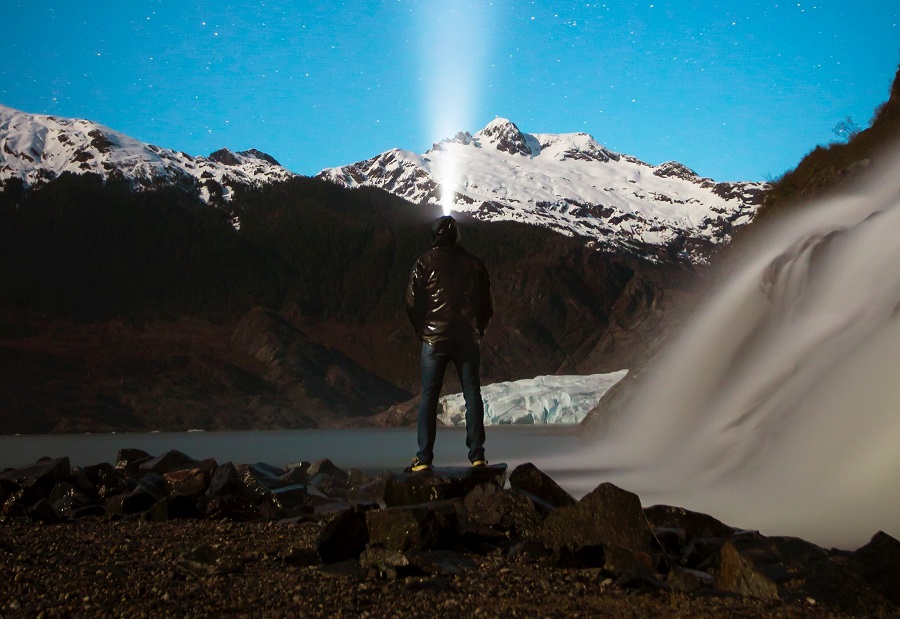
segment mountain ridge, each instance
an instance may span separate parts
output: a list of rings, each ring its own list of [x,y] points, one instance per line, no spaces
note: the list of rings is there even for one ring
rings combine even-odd
[[[240,188],[284,180],[296,175],[284,168],[272,157],[255,149],[235,152],[223,148],[206,157],[199,157],[145,143],[120,132],[88,120],[25,113],[0,104],[0,185],[12,179],[18,179],[28,188],[51,181],[66,172],[78,174],[92,173],[98,175],[105,181],[112,179],[123,180],[134,190],[174,186],[197,192],[202,201],[221,205],[231,199]]]
[[[586,237],[597,247],[630,250],[651,259],[676,259],[687,262],[704,262],[720,246],[729,242],[733,230],[751,222],[769,185],[755,182],[735,183],[718,182],[701,177],[683,163],[668,161],[654,167],[636,158],[608,150],[587,133],[524,133],[510,120],[498,117],[473,135],[465,131],[435,144],[422,156],[397,147],[358,163],[323,170],[316,176],[349,188],[365,186],[379,187],[417,204],[449,204],[449,208],[485,221],[519,221],[546,227],[566,235]]]

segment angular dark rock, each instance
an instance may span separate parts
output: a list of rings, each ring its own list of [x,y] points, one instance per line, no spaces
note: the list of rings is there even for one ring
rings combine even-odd
[[[237,467],[238,474],[246,487],[258,501],[265,500],[268,498],[272,490],[288,485],[281,478],[284,473],[281,469],[262,463],[256,463],[254,464],[242,464]]]
[[[505,481],[507,468],[505,464],[491,466],[459,468],[447,467],[436,468],[429,472],[392,474],[387,478],[384,491],[384,504],[388,507],[409,505],[460,498],[481,483],[492,482],[502,487]]]
[[[58,501],[53,503],[53,508],[57,513],[60,520],[76,520],[87,517],[102,517],[106,512],[104,506],[92,503],[85,504],[70,496],[66,496]]]
[[[440,501],[431,503],[369,511],[365,513],[365,521],[368,528],[368,534],[370,545],[401,551],[412,549],[422,550],[451,547],[456,535],[457,517],[454,501]]]
[[[347,489],[370,483],[374,478],[367,473],[359,469],[354,468],[347,471],[348,478],[346,482]]]
[[[347,494],[346,485],[346,480],[342,481],[340,478],[324,472],[320,472],[311,476],[308,483],[319,490],[327,496],[332,497],[346,498]]]
[[[148,510],[142,510],[143,514],[143,519],[149,522],[166,522],[169,518],[169,505],[167,500],[164,498],[156,502]]]
[[[550,548],[568,547],[574,552],[583,547],[602,546],[605,552],[606,568],[616,573],[621,573],[628,568],[643,563],[636,555],[640,553],[647,555],[652,551],[651,546],[652,533],[644,515],[637,495],[621,489],[610,483],[603,483],[573,506],[557,508],[545,520],[537,538]]]
[[[510,488],[521,490],[528,494],[538,498],[555,508],[574,505],[576,501],[571,495],[564,490],[552,479],[531,463],[525,463],[516,467],[509,476]]]
[[[166,497],[165,482],[161,475],[151,472],[145,474],[139,482],[136,488],[126,495],[125,494],[121,504],[122,513],[128,515],[147,511],[160,501]]]
[[[143,450],[134,448],[125,448],[119,450],[117,454],[116,467],[117,469],[122,470],[131,466],[153,459],[152,455]]]
[[[256,506],[257,500],[256,496],[248,489],[239,475],[235,466],[230,462],[226,462],[215,469],[204,497],[207,501],[204,509],[207,517],[215,519],[227,518],[241,521],[254,520],[260,516]]]
[[[467,519],[473,523],[497,529],[516,537],[530,535],[541,525],[542,519],[533,503],[520,493],[505,490],[493,483],[488,483],[477,486],[466,495],[463,502]]]
[[[714,570],[718,565],[722,546],[728,538],[716,537],[712,538],[696,537],[686,544],[682,552],[678,562],[683,566],[689,568],[704,571]]]
[[[242,479],[233,463],[227,462],[218,466],[213,474],[206,492],[206,496],[211,499],[235,499],[239,501],[250,503],[256,500],[256,495],[250,491]]]
[[[347,499],[355,503],[369,504],[373,503],[383,507],[385,506],[384,495],[387,483],[390,473],[384,473],[365,483],[349,487],[347,491]]]
[[[726,541],[721,548],[715,586],[721,590],[766,600],[780,599],[779,586],[791,580],[801,580],[827,560],[829,554],[823,549],[799,538],[781,537],[766,537],[756,534],[737,535]]]
[[[345,488],[349,479],[348,473],[338,467],[328,458],[318,460],[311,464],[307,472],[308,476],[311,478],[323,473],[337,480]]]
[[[304,515],[312,512],[313,508],[309,503],[307,486],[301,483],[276,489],[271,492],[268,499],[258,507],[263,518],[275,520],[280,520]]]
[[[56,483],[67,481],[72,471],[68,456],[54,459],[47,458],[41,459],[34,463],[0,474],[0,483],[6,482],[8,488],[10,482],[24,488],[32,489],[46,496]]]
[[[55,523],[59,521],[59,517],[52,505],[47,499],[42,498],[26,509],[26,515],[32,520],[47,523]]]
[[[129,485],[125,477],[124,469],[118,469],[107,463],[100,463],[98,464],[84,467],[83,472],[85,476],[95,487],[96,496],[100,499],[104,500],[110,497],[130,490]],[[135,467],[132,479],[137,480],[140,476]]]
[[[879,530],[867,544],[861,547],[850,555],[849,562],[860,574],[879,594],[896,605],[900,606],[900,541]]]
[[[366,513],[354,508],[345,511],[336,516],[319,534],[316,541],[316,551],[322,563],[328,564],[358,558],[369,541],[369,535],[366,523]]]
[[[726,538],[732,536],[737,530],[725,524],[713,517],[702,513],[688,510],[683,508],[664,505],[654,505],[643,510],[651,527],[656,528],[680,529],[684,530],[687,542],[697,537],[712,538]]]
[[[193,497],[197,497],[205,493],[209,483],[209,474],[202,468],[193,466],[169,472],[163,475],[167,491],[170,496]]]
[[[171,450],[162,455],[142,463],[138,468],[142,474],[151,472],[160,475],[164,474],[183,467],[187,465],[196,463],[196,460],[184,453],[177,450]]]
[[[300,464],[288,466],[287,471],[279,478],[285,485],[308,484],[309,476],[307,472],[309,467],[309,463],[302,463]]]
[[[686,545],[687,534],[685,530],[681,528],[654,527],[652,531],[655,539],[659,544],[662,550],[668,555],[679,559],[683,554]]]

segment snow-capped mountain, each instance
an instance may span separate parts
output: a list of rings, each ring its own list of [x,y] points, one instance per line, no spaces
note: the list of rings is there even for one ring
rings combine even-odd
[[[174,185],[197,187],[204,201],[228,201],[238,186],[254,186],[286,179],[295,175],[279,165],[275,159],[254,149],[237,153],[222,149],[206,157],[197,157],[141,142],[124,134],[90,121],[24,113],[0,104],[0,185],[8,179],[16,177],[29,186],[52,180],[64,172],[98,174],[104,179],[123,179],[137,189]]]
[[[548,227],[568,235],[578,235],[593,239],[600,246],[636,250],[649,257],[662,253],[691,261],[702,261],[710,246],[729,242],[733,228],[752,221],[767,185],[753,182],[725,183],[703,178],[677,161],[653,166],[627,155],[611,152],[585,133],[559,134],[523,134],[511,120],[497,118],[476,134],[462,133],[436,144],[424,156],[396,148],[356,164],[324,170],[317,176],[348,187],[377,186],[414,202],[438,204],[449,199],[453,211],[469,213],[480,219],[521,221]]]

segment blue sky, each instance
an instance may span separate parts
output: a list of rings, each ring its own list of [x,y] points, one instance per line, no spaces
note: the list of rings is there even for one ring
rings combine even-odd
[[[221,147],[264,150],[301,175],[365,159],[395,146],[419,153],[460,129],[475,132],[497,116],[508,117],[526,132],[587,132],[611,150],[634,155],[652,164],[675,159],[716,180],[757,180],[775,176],[794,166],[813,146],[834,140],[833,127],[848,115],[865,127],[877,105],[885,100],[900,58],[900,4],[895,0],[792,2],[647,1],[641,2],[597,2],[384,0],[369,2],[94,1],[3,0],[4,36],[0,41],[0,103],[24,111],[90,119],[159,146],[203,156]]]

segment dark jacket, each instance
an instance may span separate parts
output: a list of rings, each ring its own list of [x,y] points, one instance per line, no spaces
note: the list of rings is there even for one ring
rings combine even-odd
[[[407,312],[419,339],[432,345],[448,341],[478,341],[483,334],[493,313],[493,307],[488,273],[482,261],[459,246],[457,230],[445,235],[438,235],[432,248],[418,259],[412,271],[405,296]]]

